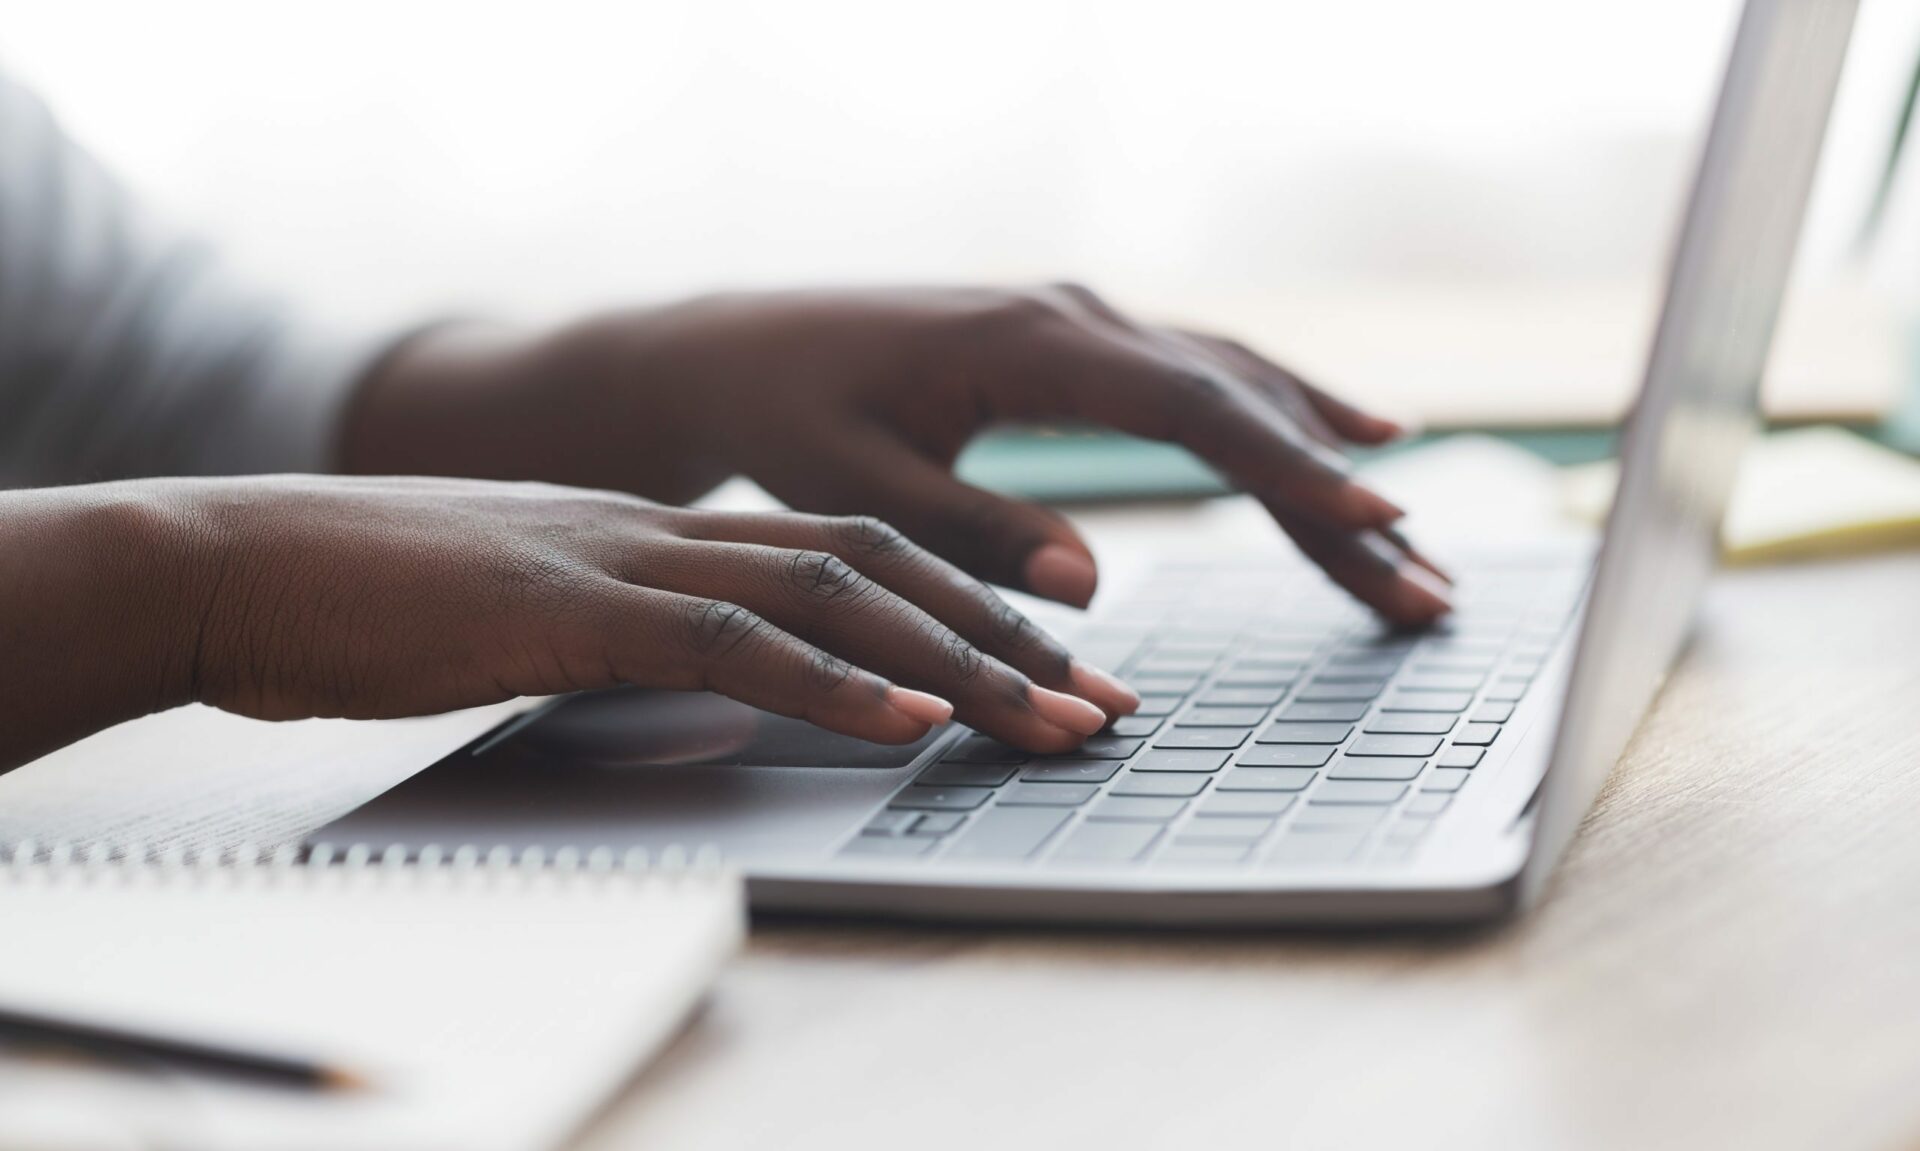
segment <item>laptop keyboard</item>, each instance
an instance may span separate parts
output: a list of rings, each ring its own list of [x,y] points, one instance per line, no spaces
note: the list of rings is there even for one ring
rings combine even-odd
[[[1429,632],[1393,633],[1311,568],[1288,563],[1165,566],[1128,601],[1100,613],[1076,640],[1076,651],[1121,673],[1143,696],[1142,708],[1064,756],[1036,756],[975,734],[956,742],[897,791],[841,849],[841,855],[941,862],[1243,868],[1405,863],[1467,788],[1568,625],[1588,573],[1588,557],[1557,553],[1470,565],[1461,574],[1454,615]]]

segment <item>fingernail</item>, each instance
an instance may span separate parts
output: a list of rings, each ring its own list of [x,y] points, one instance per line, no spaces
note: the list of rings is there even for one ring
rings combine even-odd
[[[1029,697],[1034,710],[1041,718],[1054,725],[1082,735],[1093,735],[1105,727],[1108,717],[1098,706],[1078,697],[1048,689],[1035,684],[1029,684]]]
[[[1432,573],[1408,559],[1398,565],[1397,573],[1404,584],[1411,585],[1410,605],[1424,615],[1439,615],[1451,611],[1450,589]]]
[[[1097,584],[1097,571],[1093,560],[1084,553],[1062,544],[1050,543],[1035,550],[1027,559],[1023,572],[1027,590],[1040,596],[1083,608],[1090,602]]]
[[[1409,559],[1437,577],[1450,587],[1455,583],[1453,577],[1443,568],[1411,544],[1410,540],[1397,528],[1387,527],[1378,529],[1379,534],[1386,538],[1402,551]]]
[[[944,699],[931,694],[893,685],[888,688],[886,695],[888,703],[902,713],[920,722],[933,726],[939,726],[949,721],[953,713],[953,705]]]
[[[1102,707],[1109,715],[1130,714],[1141,705],[1140,695],[1126,683],[1110,673],[1075,659],[1069,667],[1069,680],[1079,694]]]
[[[1346,485],[1346,498],[1359,517],[1368,523],[1377,526],[1387,525],[1405,517],[1406,511],[1371,489],[1357,482],[1351,482]]]

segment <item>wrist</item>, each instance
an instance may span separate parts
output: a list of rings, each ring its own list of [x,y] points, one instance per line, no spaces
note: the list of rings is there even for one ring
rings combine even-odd
[[[171,483],[138,481],[0,494],[0,633],[8,637],[8,658],[0,669],[0,690],[7,697],[6,713],[21,719],[0,738],[0,771],[120,721],[189,702],[193,695],[194,636],[210,597],[191,517]]]
[[[499,478],[487,469],[507,446],[515,419],[516,381],[532,369],[534,341],[507,328],[477,323],[450,323],[428,327],[404,339],[379,360],[359,383],[342,424],[337,454],[339,470],[347,474],[378,475],[431,474]]]
[[[729,323],[714,323],[712,301],[693,301],[661,308],[608,313],[541,333],[478,325],[433,328],[403,343],[362,381],[343,427],[340,468],[351,474],[444,475],[503,480],[531,480],[624,491],[669,503],[685,503],[731,475],[738,455],[723,433],[737,418],[724,391],[732,364],[726,349],[743,341]]]

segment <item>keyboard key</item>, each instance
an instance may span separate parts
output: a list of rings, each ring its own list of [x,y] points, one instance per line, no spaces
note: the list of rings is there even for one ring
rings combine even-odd
[[[1070,833],[1051,858],[1055,861],[1093,863],[1128,863],[1140,858],[1162,833],[1162,827],[1154,823],[1096,822],[1082,824]]]
[[[1401,798],[1408,790],[1405,784],[1390,782],[1328,780],[1309,796],[1309,805],[1390,804]]]
[[[1223,638],[1211,640],[1195,640],[1185,639],[1160,641],[1155,644],[1152,653],[1153,657],[1189,658],[1213,660],[1224,654],[1231,646],[1230,639]]]
[[[1151,750],[1130,765],[1130,773],[1147,772],[1215,772],[1225,765],[1228,757],[1223,753],[1211,751],[1174,751]]]
[[[1252,732],[1247,728],[1178,727],[1172,731],[1157,738],[1154,744],[1154,748],[1177,749],[1231,749],[1239,747]]]
[[[1021,781],[1047,783],[1103,783],[1117,773],[1121,765],[1119,761],[1110,760],[1068,759],[1038,761],[1028,766],[1020,775]]]
[[[1222,680],[1259,680],[1261,685],[1271,686],[1288,684],[1300,678],[1305,673],[1306,663],[1248,659],[1237,661],[1222,674]]]
[[[1257,737],[1257,742],[1264,744],[1340,744],[1354,731],[1351,726],[1343,724],[1275,722]]]
[[[1480,704],[1468,718],[1474,723],[1506,723],[1511,717],[1516,706],[1511,702],[1491,702]]]
[[[1135,678],[1167,675],[1177,677],[1202,676],[1213,669],[1216,659],[1209,656],[1182,656],[1156,653],[1138,661],[1131,672]]]
[[[948,834],[962,825],[967,817],[964,813],[954,812],[929,812],[920,815],[909,831],[909,835],[925,837],[936,837]]]
[[[1397,692],[1388,696],[1381,705],[1382,711],[1397,711],[1455,713],[1463,711],[1472,703],[1472,693],[1460,692]]]
[[[1486,690],[1485,699],[1490,702],[1515,702],[1520,700],[1523,696],[1527,686],[1525,682],[1515,683],[1503,683],[1497,682]]]
[[[1275,820],[1270,817],[1244,817],[1223,817],[1195,818],[1182,829],[1182,838],[1197,840],[1243,840],[1248,841],[1260,839],[1273,827]]]
[[[1186,675],[1174,676],[1157,675],[1153,676],[1133,676],[1125,677],[1130,686],[1142,694],[1183,694],[1191,692],[1198,687],[1202,677],[1198,675]]]
[[[1141,705],[1133,712],[1134,717],[1154,718],[1167,716],[1179,708],[1184,699],[1184,694],[1143,694]]]
[[[999,793],[997,801],[998,806],[1040,806],[1063,807],[1079,806],[1092,798],[1099,788],[1093,784],[1055,783],[1017,783]]]
[[[1450,747],[1436,760],[1436,765],[1441,768],[1464,768],[1469,769],[1477,766],[1484,754],[1484,747]]]
[[[1156,865],[1180,866],[1184,865],[1207,866],[1231,865],[1244,862],[1251,853],[1253,845],[1247,842],[1217,841],[1209,840],[1191,841],[1177,837],[1156,859]]]
[[[1317,773],[1313,769],[1282,767],[1237,767],[1220,778],[1219,791],[1270,791],[1297,792],[1305,789]]]
[[[935,786],[994,787],[1003,784],[1014,775],[1019,767],[1011,765],[945,761],[931,765],[922,771],[916,779],[916,783]]]
[[[1335,865],[1350,862],[1354,859],[1365,840],[1365,834],[1291,834],[1284,836],[1263,861],[1266,866],[1275,867]]]
[[[1489,746],[1496,738],[1502,729],[1497,723],[1468,723],[1452,736],[1452,743],[1457,746]]]
[[[990,789],[975,787],[939,787],[915,785],[904,788],[889,801],[889,808],[904,810],[938,810],[967,811],[980,807],[993,793]]]
[[[1144,739],[1097,734],[1085,740],[1079,747],[1062,754],[1057,758],[1080,758],[1125,760],[1138,752],[1144,744]]]
[[[1256,746],[1245,751],[1235,760],[1239,766],[1301,767],[1322,767],[1333,757],[1335,747],[1325,745],[1284,744]]]
[[[1286,722],[1327,722],[1348,723],[1359,720],[1368,710],[1368,703],[1364,701],[1347,701],[1343,702],[1295,702],[1282,709],[1277,718]]]
[[[1328,773],[1329,779],[1351,779],[1409,781],[1417,777],[1426,766],[1425,760],[1417,758],[1354,758],[1342,757]]]
[[[1474,692],[1480,687],[1484,679],[1481,675],[1469,673],[1454,673],[1452,674],[1406,675],[1395,681],[1396,688],[1405,691],[1427,691]]]
[[[1451,795],[1443,793],[1423,792],[1409,800],[1401,810],[1402,819],[1429,820],[1441,814],[1451,801]]]
[[[1232,707],[1200,707],[1190,710],[1176,721],[1177,727],[1253,727],[1266,718],[1267,709],[1263,707],[1244,708]]]
[[[1272,707],[1286,693],[1282,688],[1217,688],[1202,695],[1194,702],[1201,707]]]
[[[1029,857],[1070,819],[1071,811],[1048,808],[995,807],[980,814],[953,842],[944,858],[968,860],[1021,860]]]
[[[1297,676],[1273,672],[1249,672],[1242,671],[1223,674],[1215,682],[1215,686],[1221,688],[1239,688],[1284,689],[1294,682]]]
[[[1396,734],[1362,734],[1347,747],[1346,754],[1350,756],[1407,757],[1425,758],[1434,754],[1439,750],[1442,740],[1437,736]]]
[[[1449,731],[1456,722],[1456,717],[1450,714],[1438,713],[1399,712],[1378,714],[1366,722],[1362,730],[1368,733],[1381,734],[1417,734],[1440,735]]]
[[[1348,664],[1327,664],[1314,677],[1313,682],[1322,684],[1337,683],[1375,684],[1384,687],[1384,682],[1395,674],[1391,668]]]
[[[1369,828],[1385,819],[1391,809],[1383,805],[1373,806],[1307,805],[1295,819],[1291,829],[1298,831],[1317,831],[1331,828],[1348,829]]]
[[[1497,661],[1497,656],[1482,656],[1452,655],[1445,658],[1436,658],[1416,663],[1410,670],[1413,675],[1440,675],[1470,673],[1484,674],[1490,671]]]
[[[1185,799],[1171,797],[1109,796],[1098,801],[1086,817],[1090,820],[1166,822],[1176,817],[1186,805]]]
[[[1030,757],[1028,752],[1001,743],[988,737],[976,735],[962,740],[942,757],[943,762],[1001,764],[1024,764]]]
[[[875,815],[863,828],[861,833],[865,835],[892,835],[903,834],[918,820],[922,818],[919,812],[908,810],[883,810]]]
[[[1306,660],[1283,659],[1254,657],[1246,657],[1235,661],[1228,669],[1228,674],[1276,674],[1295,678],[1304,673],[1307,664]]]
[[[1421,788],[1423,792],[1432,792],[1449,793],[1458,791],[1472,774],[1465,769],[1437,768],[1422,781]]]
[[[1108,725],[1107,732],[1115,735],[1132,737],[1152,735],[1165,721],[1159,717],[1141,716],[1136,714],[1115,719]]]
[[[1252,816],[1275,817],[1285,813],[1296,801],[1296,794],[1280,792],[1217,792],[1202,801],[1196,813],[1205,816]]]
[[[862,835],[854,838],[841,848],[839,855],[848,856],[910,858],[926,855],[935,845],[937,840],[929,838],[901,837],[886,837]]]
[[[1304,686],[1295,697],[1299,702],[1365,701],[1375,698],[1385,688],[1385,680],[1367,680],[1351,682],[1335,682],[1315,681]]]
[[[1137,774],[1130,772],[1113,785],[1109,794],[1115,796],[1173,797],[1187,798],[1199,794],[1206,786],[1210,777],[1197,774]]]

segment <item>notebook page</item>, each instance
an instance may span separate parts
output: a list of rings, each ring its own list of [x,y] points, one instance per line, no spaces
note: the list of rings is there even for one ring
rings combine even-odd
[[[68,1092],[138,1132],[143,1147],[517,1151],[558,1146],[674,1031],[743,934],[744,908],[737,878],[705,871],[666,875],[504,868],[265,867],[233,868],[109,865],[69,868],[0,865],[0,915],[8,943],[0,957],[0,1002],[39,1012],[320,1059],[368,1074],[378,1087],[365,1093],[318,1093],[170,1071],[133,1073],[41,1066],[28,1075],[0,1074],[0,1133],[10,1105],[31,1105],[17,1090]]]

